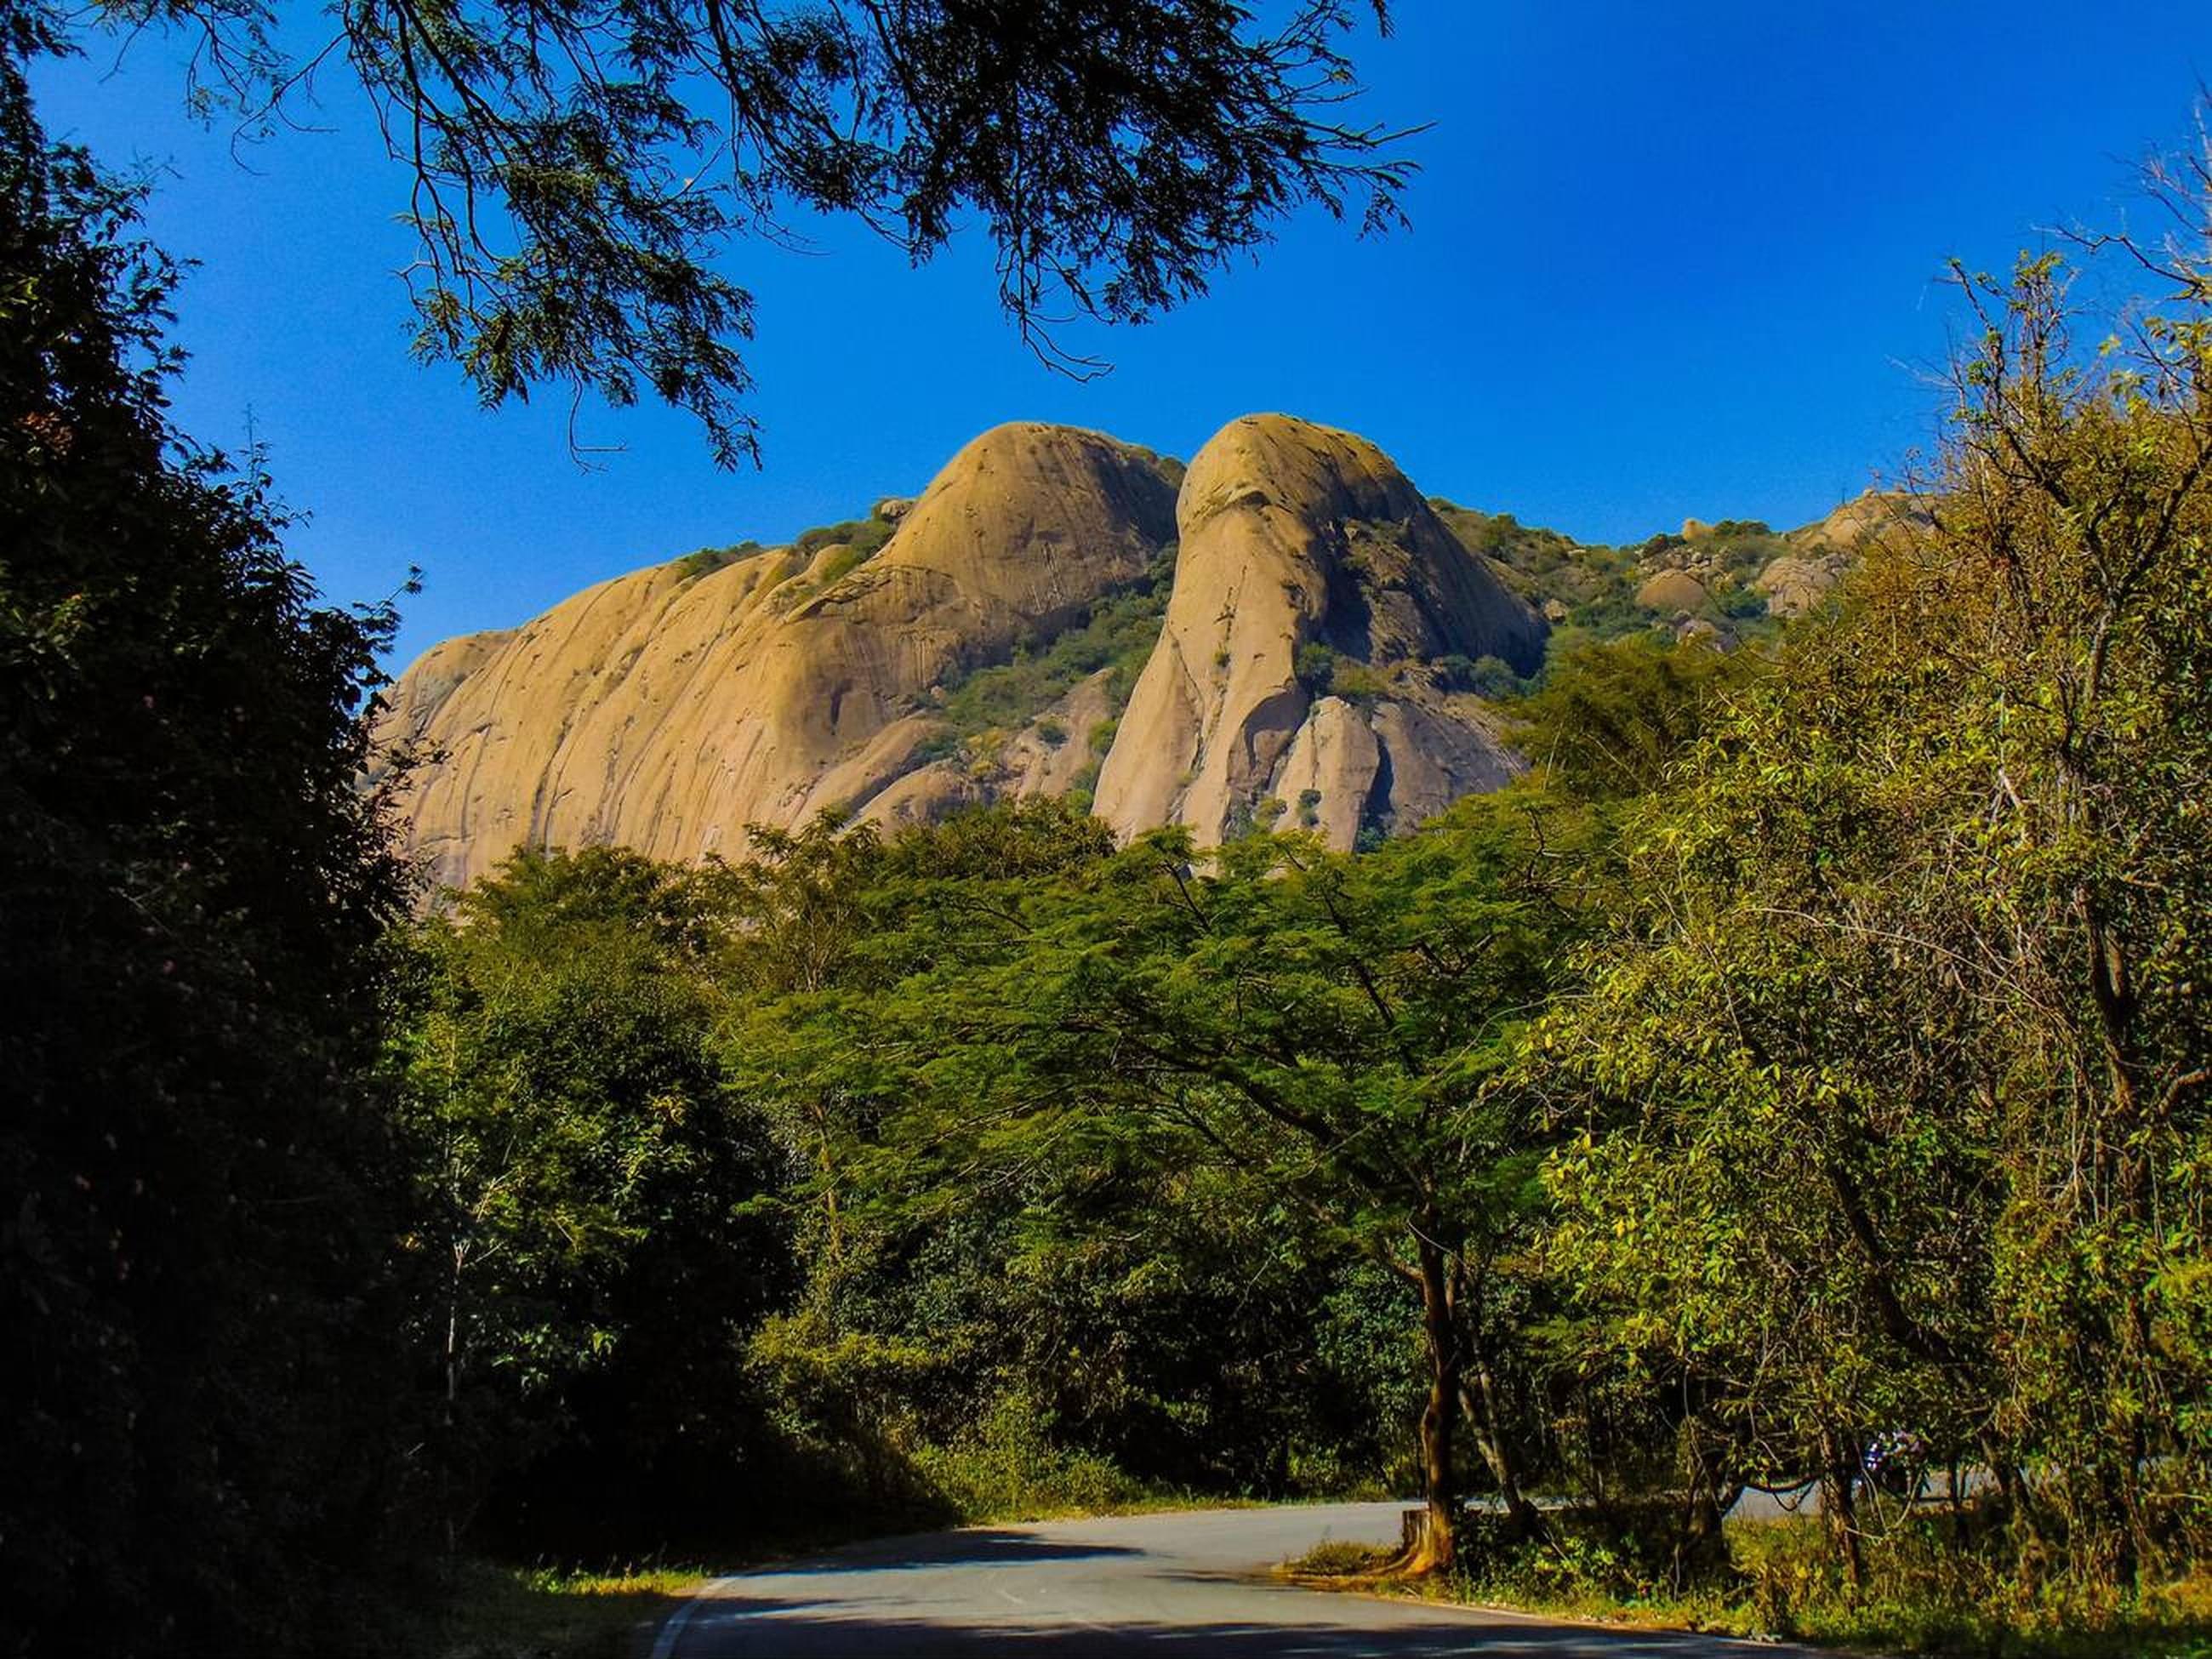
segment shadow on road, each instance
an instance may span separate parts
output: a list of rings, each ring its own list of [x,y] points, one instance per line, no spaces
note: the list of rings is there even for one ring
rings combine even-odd
[[[1484,1659],[1699,1659],[1741,1645],[1673,1632],[1620,1632],[1542,1625],[1473,1613],[1431,1623],[1379,1629],[1358,1621],[1299,1623],[1214,1622],[1182,1625],[989,1622],[890,1614],[848,1603],[734,1596],[699,1608],[684,1636],[682,1659],[828,1659],[828,1656],[865,1656],[866,1659],[906,1659],[909,1656],[1036,1655],[1040,1659],[1118,1659],[1164,1653],[1224,1654],[1241,1659],[1464,1659],[1478,1651]]]
[[[1054,1540],[1024,1530],[974,1528],[947,1534],[933,1534],[875,1540],[843,1548],[819,1557],[765,1569],[777,1577],[1037,1562],[1143,1555],[1144,1551],[1130,1546]]]

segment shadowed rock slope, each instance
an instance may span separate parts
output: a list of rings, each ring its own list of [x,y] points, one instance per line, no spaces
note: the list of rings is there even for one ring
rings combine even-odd
[[[840,539],[680,560],[599,584],[520,628],[448,641],[425,654],[393,688],[379,735],[418,757],[398,799],[406,839],[440,883],[466,884],[519,846],[618,842],[670,859],[742,851],[748,824],[794,825],[830,807],[883,819],[923,816],[1006,795],[1095,791],[1097,811],[1124,834],[1182,821],[1210,842],[1253,823],[1315,828],[1337,845],[1405,827],[1517,769],[1490,706],[1462,686],[1469,661],[1492,656],[1525,672],[1540,659],[1546,624],[1451,532],[1389,460],[1362,439],[1277,415],[1233,422],[1181,473],[1174,464],[1096,434],[1036,424],[1001,426],[969,443],[918,499]]]

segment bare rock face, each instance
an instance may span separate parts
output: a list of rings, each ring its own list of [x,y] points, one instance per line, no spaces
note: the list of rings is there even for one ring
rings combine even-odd
[[[1930,521],[1924,506],[1908,494],[1870,489],[1835,508],[1825,518],[1790,532],[1789,540],[1813,556],[1848,556],[1874,537],[1895,530],[1911,532],[1926,527]]]
[[[520,845],[620,843],[670,859],[741,850],[748,823],[792,826],[829,807],[862,811],[922,763],[917,754],[939,732],[927,690],[963,668],[1006,657],[1018,640],[1051,631],[1103,593],[1139,575],[1173,532],[1172,488],[1148,457],[1099,434],[1031,423],[999,427],[964,447],[914,505],[876,558],[831,580],[844,548],[823,546],[809,559],[773,549],[696,574],[684,560],[598,585],[519,629],[453,641],[429,653],[397,686],[379,735],[424,753],[400,804],[406,837],[439,883],[465,884]],[[909,783],[901,793],[909,808],[927,787]]]
[[[1112,670],[1101,670],[1084,679],[1024,728],[1005,748],[998,763],[1005,792],[1018,797],[1065,794],[1082,786],[1085,773],[1094,769],[1097,760],[1091,747],[1090,734],[1115,718],[1119,711],[1110,692]]]
[[[1122,835],[1180,821],[1210,844],[1255,821],[1320,829],[1334,845],[1348,845],[1363,830],[1406,829],[1468,793],[1498,787],[1520,769],[1480,699],[1448,690],[1439,659],[1495,655],[1525,671],[1540,659],[1546,625],[1449,532],[1411,483],[1377,448],[1352,434],[1270,414],[1232,422],[1190,462],[1177,504],[1181,550],[1163,635],[1137,684],[1098,781],[1095,810]]]
[[[1911,536],[1926,528],[1930,521],[1924,504],[1906,495],[1870,490],[1831,511],[1825,518],[1791,532],[1786,538],[1793,550],[1769,561],[1751,583],[1766,599],[1769,613],[1785,619],[1802,616],[1817,607],[1869,544],[1888,534]]]
[[[999,428],[969,444],[909,507],[880,501],[876,518],[896,526],[878,552],[842,544],[697,556],[600,583],[517,629],[451,640],[423,655],[392,690],[377,734],[389,750],[422,757],[403,779],[398,805],[407,842],[440,884],[465,885],[519,847],[619,842],[671,860],[743,853],[750,824],[793,827],[830,808],[894,825],[1010,796],[1095,793],[1095,810],[1125,835],[1182,821],[1211,843],[1251,825],[1310,829],[1336,846],[1411,826],[1468,793],[1499,787],[1519,769],[1489,705],[1463,687],[1474,659],[1493,655],[1525,672],[1540,660],[1547,624],[1454,537],[1393,463],[1363,439],[1277,415],[1233,422],[1187,469],[1098,434],[1029,423]],[[1011,664],[1089,623],[1103,605],[1123,631],[1041,679]],[[1006,668],[1000,691],[954,720],[952,699],[971,676]],[[1127,617],[1164,606],[1157,644],[1129,646]],[[1181,538],[1171,589],[1161,589],[1166,547]],[[1008,684],[1041,705],[1007,712]]]

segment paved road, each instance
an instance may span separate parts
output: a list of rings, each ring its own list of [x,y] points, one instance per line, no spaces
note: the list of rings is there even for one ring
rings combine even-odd
[[[1432,1659],[1468,1654],[1517,1659],[1717,1659],[1724,1655],[1802,1655],[1802,1650],[1711,1638],[1601,1630],[1501,1613],[1300,1589],[1268,1580],[1266,1569],[1327,1539],[1395,1542],[1401,1504],[1371,1504],[1177,1513],[965,1530],[872,1542],[781,1566],[717,1580],[659,1632],[652,1659],[901,1659],[904,1656],[1117,1659],[1223,1655],[1231,1659]]]

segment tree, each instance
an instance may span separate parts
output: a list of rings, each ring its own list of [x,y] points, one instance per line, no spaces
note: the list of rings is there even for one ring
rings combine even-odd
[[[1698,735],[1729,693],[1757,677],[1764,658],[1751,647],[1723,652],[1700,642],[1677,643],[1645,631],[1605,641],[1580,638],[1555,653],[1540,687],[1512,706],[1514,741],[1537,763],[1547,769],[1560,785],[1590,800],[1647,794],[1662,786],[1668,768]]]
[[[818,1005],[811,1082],[834,1082],[866,1103],[872,1139],[908,1174],[933,1170],[948,1183],[1042,1169],[1192,1170],[1218,1170],[1387,1272],[1416,1311],[1425,1375],[1420,1431],[1430,1522],[1413,1569],[1451,1563],[1462,1486],[1454,1442],[1462,1414],[1510,1508],[1532,1523],[1504,1384],[1514,1358],[1510,1258],[1530,1229],[1540,1134],[1534,1099],[1501,1085],[1520,1024],[1538,1008],[1583,918],[1589,868],[1576,856],[1589,821],[1539,796],[1516,793],[1466,802],[1437,829],[1358,858],[1328,854],[1306,839],[1259,836],[1200,854],[1180,831],[1159,833],[1071,879],[978,882],[945,898],[951,931],[916,930],[911,970],[869,997]]]
[[[685,1495],[731,1472],[763,1437],[738,1360],[745,1334],[788,1293],[793,1275],[787,1240],[769,1205],[784,1174],[766,1126],[724,1091],[711,1043],[713,1009],[703,954],[707,938],[690,875],[617,848],[518,854],[458,900],[455,916],[420,924],[405,1012],[390,1057],[420,1190],[417,1223],[406,1242],[423,1269],[419,1341],[440,1378],[448,1529],[457,1534],[487,1491],[501,1495],[501,1525],[530,1505],[533,1540],[634,1541],[625,1526],[682,1524]],[[590,1492],[582,1511],[564,1484]]]
[[[179,361],[161,334],[175,271],[131,234],[138,198],[40,133],[15,62],[0,59],[0,1057],[10,1091],[0,1142],[0,1583],[9,1653],[137,1655],[318,1650],[376,1642],[348,1595],[401,1554],[412,1496],[399,1292],[386,1244],[403,1208],[374,1094],[362,1083],[374,1040],[380,941],[406,896],[371,797],[360,792],[363,706],[391,617],[325,610],[278,542],[285,522],[259,475],[193,446],[168,423],[164,398]]]
[[[1006,1157],[963,1157],[964,1136],[927,1143],[913,1069],[920,1053],[889,1039],[909,1017],[907,981],[933,969],[952,976],[1005,956],[1007,905],[1088,883],[1115,854],[1111,832],[1064,801],[1031,799],[889,834],[824,819],[794,835],[761,834],[755,859],[707,876],[714,920],[730,933],[721,979],[731,992],[724,1048],[738,1089],[771,1111],[802,1183],[790,1195],[807,1285],[793,1307],[765,1325],[751,1352],[794,1437],[816,1460],[810,1490],[836,1489],[883,1517],[974,1516],[1124,1498],[1150,1484],[1250,1493],[1327,1491],[1382,1473],[1399,1458],[1410,1333],[1390,1304],[1401,1292],[1291,1203],[1219,1163],[1186,1158],[1180,1142],[1120,1130],[1035,1140]]]
[[[995,247],[1001,306],[1047,362],[1081,373],[1101,366],[1060,350],[1048,331],[1063,314],[1138,322],[1201,294],[1224,262],[1263,243],[1283,215],[1308,202],[1378,228],[1395,222],[1408,164],[1389,154],[1395,134],[1340,118],[1358,88],[1337,43],[1361,8],[1355,0],[1299,0],[1267,27],[1235,0],[862,0],[779,9],[739,0],[347,0],[331,8],[328,41],[297,58],[284,47],[288,19],[263,0],[104,0],[96,15],[112,27],[169,23],[197,37],[195,97],[232,107],[256,130],[280,121],[323,64],[341,58],[368,91],[391,153],[413,182],[405,216],[421,238],[412,284],[418,357],[456,362],[489,405],[550,383],[626,405],[644,388],[699,417],[720,465],[758,454],[740,343],[753,331],[752,297],[714,268],[718,250],[738,238],[785,241],[793,210],[856,216],[920,263],[973,214]],[[50,0],[33,0],[16,27],[14,50],[73,50],[80,16]]]
[[[1708,1382],[1741,1468],[1765,1456],[1825,1474],[1839,1550],[1854,1583],[1864,1571],[1849,1498],[1861,1432],[1909,1425],[1996,1470],[2033,1566],[2056,1560],[2095,1586],[2130,1585],[2198,1510],[2212,1374],[2201,1290],[2212,1261],[2205,1144],[2212,1036],[2202,995],[2212,859],[2202,803],[2211,783],[2212,330],[2204,248],[2133,249],[2172,284],[2154,314],[2122,313],[2100,349],[2078,349],[2063,264],[2027,258],[2008,282],[1958,272],[1981,327],[1957,366],[1949,441],[1923,499],[1927,522],[1871,550],[1838,615],[1799,636],[1692,750],[1675,794],[1645,816],[1624,927],[1587,1000],[1556,1017],[1545,1054],[1588,1129],[1553,1171],[1565,1215],[1554,1257],[1619,1316],[1623,1350],[1662,1353]]]

